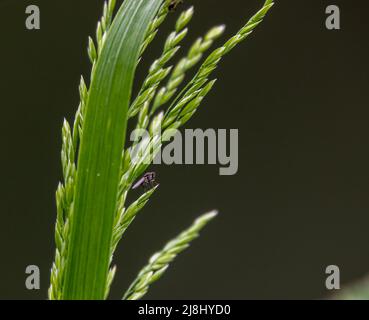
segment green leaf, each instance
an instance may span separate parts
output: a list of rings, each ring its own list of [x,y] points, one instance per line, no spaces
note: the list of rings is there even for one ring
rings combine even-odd
[[[104,299],[107,283],[110,258],[110,249],[120,173],[121,155],[124,145],[127,122],[127,112],[130,101],[133,80],[138,58],[148,29],[163,0],[126,0],[118,12],[103,43],[95,69],[88,97],[83,125],[83,132],[78,159],[76,183],[73,206],[70,219],[71,226],[71,238],[65,274],[65,280],[62,299]]]

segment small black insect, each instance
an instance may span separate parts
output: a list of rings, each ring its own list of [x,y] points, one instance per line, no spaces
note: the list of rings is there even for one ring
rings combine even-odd
[[[149,190],[154,187],[157,186],[157,182],[155,181],[156,177],[156,173],[154,172],[147,172],[149,173],[145,173],[144,176],[137,181],[132,188],[132,189],[136,189],[142,186],[145,191]]]
[[[169,11],[175,11],[178,5],[183,3],[183,0],[172,0],[171,3],[170,2],[168,9],[169,7]]]

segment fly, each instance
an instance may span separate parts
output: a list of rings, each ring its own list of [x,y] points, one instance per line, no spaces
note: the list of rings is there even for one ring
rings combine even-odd
[[[142,186],[145,191],[149,190],[154,187],[157,186],[157,182],[155,181],[156,177],[156,173],[154,172],[147,172],[149,173],[145,173],[144,176],[137,181],[132,188],[132,189],[136,189]]]

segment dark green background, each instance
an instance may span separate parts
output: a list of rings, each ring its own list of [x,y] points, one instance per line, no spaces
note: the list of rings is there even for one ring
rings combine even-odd
[[[217,207],[222,214],[205,231],[189,250],[178,258],[161,281],[153,286],[146,298],[152,299],[205,298],[245,299],[254,298],[321,298],[329,294],[325,288],[325,267],[334,264],[340,266],[343,285],[359,279],[369,272],[369,155],[368,92],[369,84],[368,1],[277,0],[275,8],[253,35],[223,61],[217,73],[218,83],[194,119],[187,124],[189,128],[238,128],[240,132],[240,167],[237,176],[219,177],[217,166],[162,166],[157,168],[161,185],[148,207],[143,210],[119,247],[115,260],[118,270],[111,296],[118,299],[151,254],[190,223],[197,215]],[[87,77],[90,69],[86,52],[87,36],[93,34],[103,1],[76,0],[52,1],[1,0],[0,5],[0,88],[1,114],[0,137],[1,149],[0,298],[44,299],[48,288],[49,274],[54,252],[53,231],[55,216],[54,192],[61,174],[60,165],[61,128],[63,117],[72,118],[79,100],[77,88],[81,72]],[[218,1],[210,0],[186,1],[197,6],[195,18],[185,47],[215,24],[227,23],[226,36],[231,36],[263,2],[256,0]],[[160,53],[162,42],[175,21],[173,16],[161,29],[161,35],[148,53],[138,73],[137,84],[143,78],[149,62]],[[37,264],[42,272],[42,291],[27,291],[24,286],[26,265]],[[325,27],[325,9],[328,4],[338,4],[342,12],[342,30],[329,32]],[[25,28],[25,6],[36,3],[41,8],[41,31],[30,31]]]

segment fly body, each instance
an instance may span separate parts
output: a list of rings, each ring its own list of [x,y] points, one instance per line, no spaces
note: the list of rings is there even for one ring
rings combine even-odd
[[[156,178],[156,173],[154,172],[147,172],[149,173],[145,173],[144,176],[137,181],[132,188],[132,189],[136,189],[142,186],[144,190],[148,190],[156,186],[157,184],[155,180]]]

